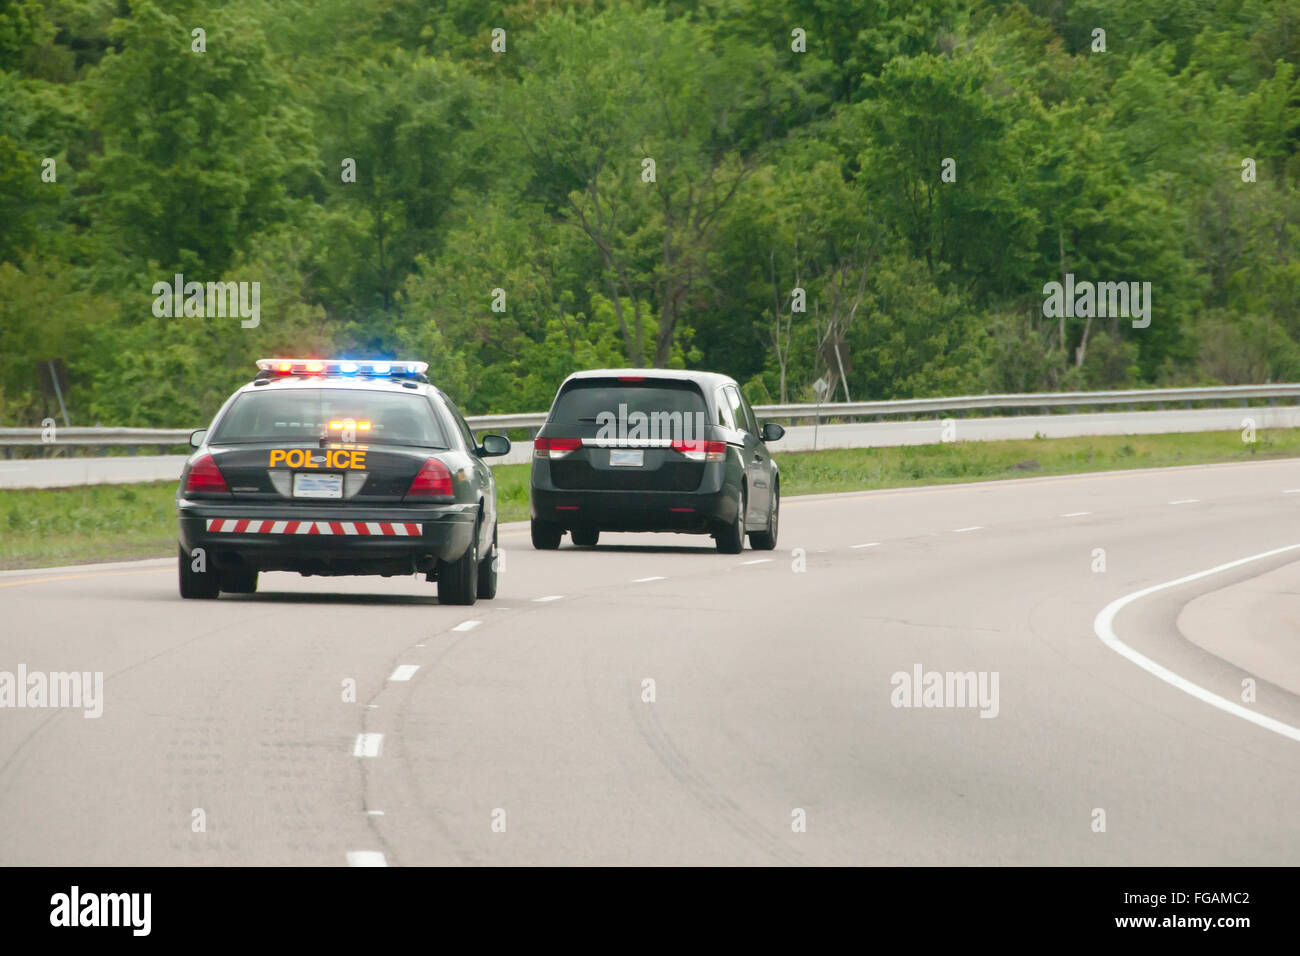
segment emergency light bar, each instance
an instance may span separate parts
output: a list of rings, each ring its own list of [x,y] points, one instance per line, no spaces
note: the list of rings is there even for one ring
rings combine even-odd
[[[278,375],[357,375],[370,377],[415,378],[424,379],[429,363],[420,361],[364,360],[327,360],[284,358],[266,358],[257,360],[257,367],[260,375],[268,377]]]

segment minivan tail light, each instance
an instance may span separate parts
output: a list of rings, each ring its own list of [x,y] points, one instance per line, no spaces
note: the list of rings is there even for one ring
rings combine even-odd
[[[437,458],[429,458],[415,477],[407,493],[407,497],[438,498],[450,499],[454,496],[451,473],[447,465]]]
[[[680,453],[690,461],[724,461],[726,456],[727,443],[723,441],[685,440],[674,440],[671,444],[672,449]]]
[[[535,457],[542,459],[561,459],[582,446],[582,438],[547,438],[539,437],[534,440]]]
[[[211,454],[205,454],[193,463],[189,470],[186,481],[185,492],[229,493],[229,488],[220,470],[216,464]]]

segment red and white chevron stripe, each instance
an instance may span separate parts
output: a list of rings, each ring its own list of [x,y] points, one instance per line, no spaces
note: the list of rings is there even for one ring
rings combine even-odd
[[[266,520],[253,519],[206,519],[207,531],[216,533],[297,534],[384,536],[422,536],[422,525],[418,523],[327,521]]]

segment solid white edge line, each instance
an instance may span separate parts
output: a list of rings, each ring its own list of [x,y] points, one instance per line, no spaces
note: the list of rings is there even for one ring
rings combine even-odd
[[[379,757],[382,752],[383,733],[362,733],[357,735],[353,755],[357,757]]]
[[[387,862],[382,852],[376,851],[348,851],[346,857],[348,866],[357,867],[387,867]]]
[[[389,678],[389,681],[409,681],[419,669],[421,665],[406,664],[397,666]]]
[[[1118,612],[1130,603],[1156,592],[1184,584],[1255,561],[1300,549],[1300,544],[1293,544],[1216,566],[1209,569],[1137,591],[1113,601],[1100,611],[1094,621],[1094,632],[1108,647],[1172,686],[1215,707],[1300,743],[1300,729],[1249,709],[1240,704],[1220,696],[1192,682],[1148,658],[1122,642],[1114,632],[1113,623]]]

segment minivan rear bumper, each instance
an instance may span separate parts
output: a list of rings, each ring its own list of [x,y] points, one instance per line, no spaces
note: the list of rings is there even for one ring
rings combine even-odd
[[[576,490],[555,488],[550,479],[548,461],[533,459],[531,482],[531,512],[533,520],[554,524],[566,530],[591,529],[607,531],[709,533],[736,520],[739,484],[728,480],[727,462],[707,462],[699,488],[693,491],[613,490]]]

